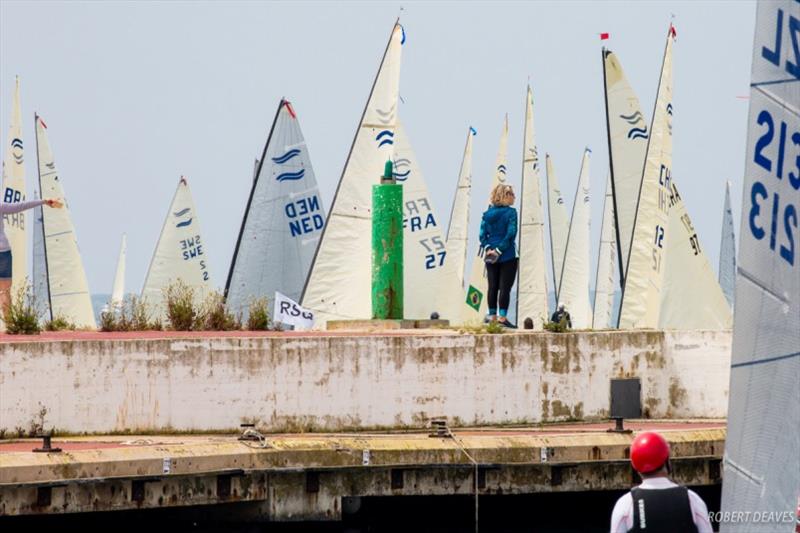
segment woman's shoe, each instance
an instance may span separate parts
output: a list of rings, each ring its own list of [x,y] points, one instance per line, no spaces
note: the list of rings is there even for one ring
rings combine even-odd
[[[498,319],[498,323],[502,326],[511,329],[517,329],[517,326],[509,321],[507,318],[502,317]]]

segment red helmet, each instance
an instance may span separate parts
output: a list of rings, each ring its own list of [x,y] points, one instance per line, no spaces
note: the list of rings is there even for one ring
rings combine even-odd
[[[641,473],[646,474],[656,471],[664,465],[668,459],[670,454],[670,447],[666,440],[660,435],[654,432],[645,432],[636,436],[630,448],[630,458],[634,469]]]

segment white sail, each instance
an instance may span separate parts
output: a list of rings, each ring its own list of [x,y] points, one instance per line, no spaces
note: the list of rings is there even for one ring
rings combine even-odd
[[[621,329],[658,327],[664,267],[664,249],[670,237],[667,233],[671,172],[673,107],[672,102],[672,51],[674,32],[670,25],[666,44],[660,81],[651,126],[629,253],[622,296],[619,323]]]
[[[386,161],[394,158],[394,142],[397,114],[401,49],[405,33],[399,24],[395,24],[336,191],[326,225],[317,248],[303,293],[302,306],[314,311],[317,326],[322,326],[329,319],[366,319],[371,317],[371,234],[372,228],[371,205],[372,185],[378,184]]]
[[[731,310],[701,245],[700,240],[688,214],[674,180],[670,184],[669,213],[665,243],[662,294],[658,327],[662,329],[729,329],[732,324]]]
[[[43,216],[43,209],[41,205],[34,209],[33,227],[32,280],[32,289],[37,309],[41,316],[50,316],[50,298],[48,286],[45,254]],[[39,195],[35,193],[34,196],[38,199]]]
[[[25,175],[19,78],[16,78],[7,146],[2,171],[2,203],[13,203],[24,201],[27,195]],[[26,222],[27,210],[19,213],[3,215],[4,229],[12,250],[12,295],[16,292],[25,281],[27,276],[28,235]]]
[[[72,222],[61,181],[57,172],[44,121],[37,115],[35,119],[40,192],[43,198],[57,198],[64,199],[65,205],[62,209],[42,208],[45,257],[48,283],[51,318],[64,318],[80,328],[96,329],[96,323],[88,286],[79,250],[74,227]]]
[[[194,290],[196,302],[200,303],[212,288],[206,241],[202,236],[197,212],[186,179],[181,177],[171,203],[146,276],[142,293],[142,298],[154,314],[163,319],[166,315],[166,304],[163,290],[179,281]]]
[[[548,316],[547,274],[544,257],[544,217],[540,189],[538,152],[535,141],[533,113],[533,95],[529,85],[527,89],[523,147],[523,161],[520,209],[519,266],[517,308],[517,322],[522,323],[527,317],[533,320],[533,329],[541,329]]]
[[[604,329],[612,327],[612,320],[613,302],[615,293],[614,278],[614,266],[617,260],[616,243],[614,225],[614,210],[611,180],[610,175],[607,180],[604,200],[600,242],[598,257],[594,299],[592,329]]]
[[[730,181],[726,181],[726,185],[722,229],[718,275],[719,283],[727,300],[730,307],[734,308],[735,286],[736,260],[735,237],[734,232],[733,217],[730,200]]]
[[[488,281],[486,277],[486,270],[483,258],[483,251],[478,245],[478,250],[472,261],[469,279],[466,289],[466,297],[463,301],[461,316],[464,323],[478,323],[482,321],[488,310],[487,292],[488,288]],[[505,118],[496,159],[493,177],[489,191],[493,190],[498,184],[506,182],[507,168],[508,122],[507,115]]]
[[[725,445],[722,508],[723,513],[750,513],[768,517],[783,512],[783,521],[730,521],[722,525],[722,531],[733,532],[779,531],[788,533],[794,531],[800,484],[800,314],[800,212],[800,170],[796,167],[797,141],[800,133],[800,80],[797,22],[800,18],[800,3],[788,0],[758,2],[757,7],[749,105],[748,131],[736,287],[734,330],[730,380],[727,436]]]
[[[457,187],[451,211],[446,243],[447,249],[447,261],[453,261],[461,288],[464,284],[464,274],[466,262],[469,227],[470,201],[472,182],[472,154],[473,138],[476,133],[475,128],[469,127],[463,156],[458,179]]]
[[[604,82],[607,128],[609,139],[609,158],[611,171],[614,211],[616,215],[614,228],[617,241],[618,264],[620,264],[620,284],[624,282],[637,207],[642,179],[642,170],[650,132],[646,118],[642,112],[639,101],[626,77],[619,60],[613,52],[604,48],[603,53]]]
[[[592,326],[592,311],[589,300],[590,254],[590,220],[591,216],[590,193],[590,177],[589,164],[591,151],[587,148],[584,152],[569,227],[557,302],[559,306],[563,304],[570,314],[573,328],[578,329],[585,329]]]
[[[414,319],[427,319],[435,311],[443,318],[457,324],[462,285],[458,282],[457,261],[448,261],[449,252],[424,178],[402,122],[398,118],[394,138],[394,174],[397,182],[403,184],[404,225],[404,317]]]
[[[126,267],[127,239],[125,234],[123,234],[112,289],[110,304],[112,308],[121,306],[123,302],[125,293],[125,275]]]
[[[251,300],[258,298],[272,299],[277,291],[295,301],[299,300],[325,221],[325,214],[307,147],[294,109],[288,101],[281,100],[261,158],[247,203],[228,276],[225,292],[228,306],[234,312],[246,316]]]
[[[569,221],[564,200],[551,157],[546,153],[546,170],[548,201],[548,213],[550,232],[550,243],[555,295],[557,300],[558,298],[568,231],[569,227]]]

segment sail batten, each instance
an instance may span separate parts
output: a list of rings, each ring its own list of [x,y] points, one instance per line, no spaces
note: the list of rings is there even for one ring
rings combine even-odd
[[[547,275],[544,256],[544,217],[540,190],[539,159],[535,139],[533,112],[533,96],[530,85],[527,89],[523,147],[522,176],[522,185],[520,205],[519,269],[517,307],[517,320],[520,324],[525,318],[531,318],[533,322],[533,329],[541,329],[548,317]]]
[[[62,184],[58,174],[44,123],[38,114],[35,118],[39,182],[42,198],[64,198],[64,207],[60,209],[45,208],[41,210],[45,262],[48,290],[50,315],[50,319],[63,318],[81,328],[96,329],[96,322],[86,278],[74,228]]]

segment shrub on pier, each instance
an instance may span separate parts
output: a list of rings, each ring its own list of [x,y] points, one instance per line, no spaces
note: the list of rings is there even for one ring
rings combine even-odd
[[[72,331],[76,330],[76,325],[70,321],[66,317],[58,315],[52,318],[44,323],[44,329],[49,332],[64,331]]]
[[[166,318],[170,329],[178,331],[189,331],[194,329],[197,324],[199,312],[195,300],[195,289],[187,285],[180,279],[164,288],[164,297],[166,304]]]
[[[222,331],[239,330],[242,326],[240,318],[231,313],[225,303],[224,297],[219,292],[215,291],[208,295],[198,316],[196,321],[197,323],[195,329],[200,329],[214,331]]]
[[[4,310],[3,316],[6,327],[6,332],[10,334],[23,334],[28,335],[40,333],[41,329],[39,322],[39,312],[36,304],[36,300],[30,285],[27,280],[15,291],[13,291],[8,308]]]
[[[267,298],[259,298],[251,301],[248,309],[247,330],[254,331],[270,330],[268,304]]]

